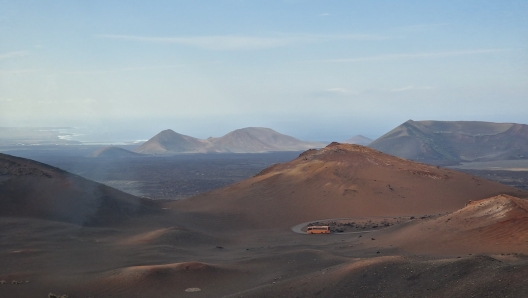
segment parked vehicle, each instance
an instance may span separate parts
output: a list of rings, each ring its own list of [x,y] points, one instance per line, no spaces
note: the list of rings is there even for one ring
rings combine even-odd
[[[311,226],[307,228],[307,234],[330,234],[330,227],[328,226]]]

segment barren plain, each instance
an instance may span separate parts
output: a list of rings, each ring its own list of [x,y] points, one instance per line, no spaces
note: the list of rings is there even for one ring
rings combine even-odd
[[[528,192],[457,171],[403,160],[362,146],[332,144],[323,149],[306,151],[291,161],[256,171],[227,186],[181,200],[149,200],[135,197],[40,163],[4,156],[0,178],[0,202],[4,208],[0,218],[0,297],[46,297],[50,294],[79,297],[524,297],[528,290],[528,229]],[[325,235],[307,235],[292,232],[292,227],[298,224],[336,218],[349,218],[341,224],[355,222],[351,230]],[[76,221],[79,204],[85,206],[89,221]],[[41,202],[30,214],[24,206],[32,202]],[[108,170],[119,164],[108,161]],[[212,168],[215,164],[212,158],[206,164]],[[104,164],[95,162],[92,171]]]

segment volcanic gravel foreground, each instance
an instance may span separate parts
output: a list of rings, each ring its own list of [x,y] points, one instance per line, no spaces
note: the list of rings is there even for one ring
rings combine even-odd
[[[325,297],[526,297],[528,290],[528,205],[528,192],[456,171],[397,158],[363,146],[334,143],[320,150],[308,150],[290,162],[272,166],[253,177],[222,188],[177,201],[156,201],[134,196],[38,162],[0,153],[0,297]],[[323,219],[347,219],[333,221],[334,233],[327,235],[310,235],[295,233],[290,229],[298,224],[319,221]]]

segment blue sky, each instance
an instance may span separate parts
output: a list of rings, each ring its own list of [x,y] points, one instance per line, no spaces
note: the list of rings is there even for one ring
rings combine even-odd
[[[220,136],[234,129],[251,126],[265,126],[302,139],[340,141],[359,134],[374,138],[407,120],[473,120],[528,123],[528,1],[311,1],[307,0],[255,1],[242,0],[190,1],[0,1],[0,126],[74,126],[85,140],[123,140],[146,139],[166,128],[197,137]]]

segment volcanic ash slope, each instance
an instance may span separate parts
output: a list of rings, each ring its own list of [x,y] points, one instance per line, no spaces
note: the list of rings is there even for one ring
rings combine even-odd
[[[528,194],[521,190],[451,170],[400,159],[363,146],[333,143],[322,149],[305,151],[296,159],[288,163],[278,164],[264,170],[257,176],[224,188],[173,203],[171,207],[184,211],[209,214],[230,214],[237,218],[243,219],[248,226],[260,228],[277,228],[286,229],[296,224],[321,219],[366,216],[388,216],[434,214],[454,211],[465,206],[469,200],[478,200],[502,194],[509,194],[525,198]]]
[[[136,215],[150,212],[157,203],[136,197],[99,183],[94,182],[51,166],[30,160],[4,154],[0,154],[0,217],[17,217],[36,218],[90,226],[99,226],[118,222]]]
[[[432,253],[528,253],[528,201],[507,195],[500,195],[477,201],[471,201],[467,206],[452,213],[429,220],[419,220],[408,226],[389,235],[387,241],[398,245],[412,251]]]

